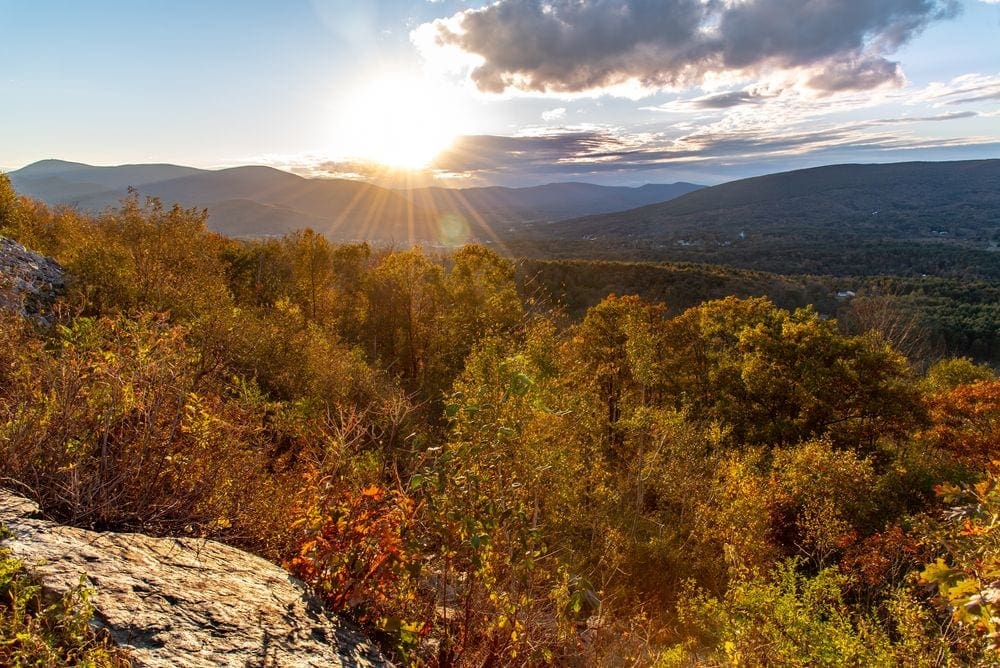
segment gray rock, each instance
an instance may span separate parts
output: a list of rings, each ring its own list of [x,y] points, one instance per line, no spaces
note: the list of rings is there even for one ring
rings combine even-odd
[[[49,324],[49,311],[54,300],[64,288],[65,277],[63,268],[52,259],[29,250],[22,245],[6,237],[0,237],[0,308],[19,313],[24,316],[29,317],[44,325]]]
[[[366,666],[389,665],[379,651],[352,624],[323,610],[296,578],[265,560],[217,542],[188,538],[156,538],[138,534],[87,531],[44,520],[34,502],[0,489],[0,520],[14,536],[3,542],[39,578],[48,592],[58,595],[79,583],[82,575],[94,591],[95,623],[108,629],[117,643],[130,649],[137,665],[154,667],[183,666]]]

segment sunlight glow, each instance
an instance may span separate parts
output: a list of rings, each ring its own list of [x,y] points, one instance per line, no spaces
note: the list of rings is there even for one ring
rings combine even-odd
[[[396,169],[420,169],[428,166],[434,158],[450,145],[459,133],[457,104],[451,90],[418,77],[384,76],[375,79],[348,93],[344,112],[338,122],[337,132],[338,138],[337,150],[347,157],[376,162]]]

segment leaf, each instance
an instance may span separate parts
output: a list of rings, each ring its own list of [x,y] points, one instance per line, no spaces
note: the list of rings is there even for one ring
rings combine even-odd
[[[514,396],[524,396],[530,389],[534,383],[532,379],[523,373],[516,373],[511,377],[509,389],[509,393]]]

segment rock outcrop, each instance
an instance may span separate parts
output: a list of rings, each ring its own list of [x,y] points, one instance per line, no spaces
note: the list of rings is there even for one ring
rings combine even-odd
[[[64,272],[61,266],[50,258],[28,250],[22,245],[6,237],[0,237],[0,309],[17,312],[44,324],[49,322],[49,310],[55,298],[64,288]]]
[[[44,519],[35,503],[0,489],[0,520],[13,535],[2,543],[41,580],[45,589],[58,594],[78,584],[82,575],[94,592],[95,623],[108,629],[116,642],[130,650],[137,665],[157,667],[178,666],[206,667],[227,666],[371,666],[387,664],[380,652],[350,623],[324,611],[299,582],[282,569],[262,559],[218,542],[188,538],[156,538],[138,534],[95,532],[61,525]]]

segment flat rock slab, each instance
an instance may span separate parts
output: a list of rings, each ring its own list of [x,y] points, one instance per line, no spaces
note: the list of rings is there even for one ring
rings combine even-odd
[[[117,643],[131,650],[136,665],[157,667],[274,666],[381,666],[389,663],[355,626],[326,611],[307,592],[302,583],[271,562],[217,542],[188,538],[156,538],[138,534],[87,531],[44,520],[35,503],[0,489],[0,520],[14,536],[3,542],[41,580],[46,590],[59,594],[78,584],[82,576],[94,591],[95,622],[107,628]]]

